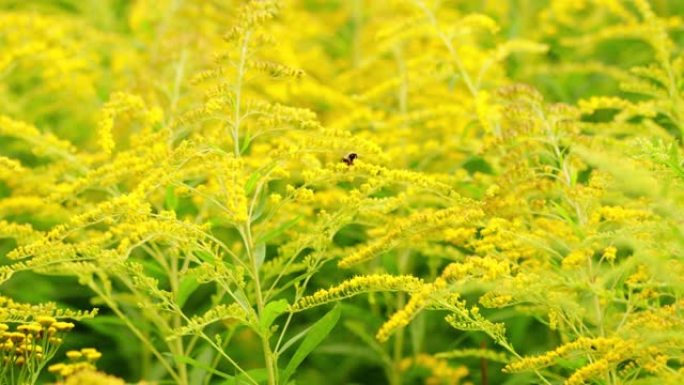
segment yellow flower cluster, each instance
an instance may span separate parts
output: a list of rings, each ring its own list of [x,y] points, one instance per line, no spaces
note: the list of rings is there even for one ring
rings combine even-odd
[[[473,256],[468,258],[463,262],[449,264],[443,271],[440,278],[448,282],[461,280],[474,277],[480,278],[486,281],[492,281],[510,274],[510,264],[506,261],[502,261],[489,257],[477,257]]]
[[[405,358],[398,364],[398,371],[405,372],[416,366],[428,369],[431,373],[425,380],[424,384],[429,385],[456,385],[460,384],[462,379],[470,373],[467,368],[463,366],[455,367],[450,366],[446,360],[437,358],[435,356],[426,354],[419,354],[418,356]]]
[[[510,272],[508,263],[495,260],[491,258],[471,257],[464,262],[449,264],[434,282],[422,284],[420,289],[415,289],[409,301],[404,307],[393,314],[381,327],[376,334],[376,338],[381,341],[386,341],[393,332],[408,325],[418,313],[427,307],[443,301],[460,309],[464,309],[465,303],[458,299],[458,295],[453,293],[452,285],[456,282],[460,282],[470,278],[480,278],[486,281],[494,280]],[[473,308],[474,314],[477,313],[477,308]]]
[[[52,323],[55,318],[70,318],[76,320],[94,317],[97,313],[97,309],[90,311],[76,311],[58,308],[54,303],[31,304],[18,302],[4,296],[0,296],[0,322],[14,322],[27,323],[34,321],[44,326],[47,323]],[[70,323],[65,323],[60,321],[56,324],[60,325],[61,330],[68,330],[74,325]]]
[[[413,294],[410,299],[404,307],[393,314],[380,328],[376,333],[376,337],[379,341],[383,342],[387,341],[392,333],[399,329],[406,327],[416,315],[426,307],[430,302],[432,296],[438,289],[437,285],[443,286],[445,285],[444,280],[430,284],[424,284],[422,288]]]
[[[4,381],[8,379],[15,379],[22,383],[35,380],[41,369],[54,355],[63,341],[64,334],[74,327],[74,323],[59,321],[52,316],[42,315],[32,317],[36,320],[31,322],[19,324],[14,331],[10,331],[10,326],[6,323],[0,323],[0,377]]]
[[[357,276],[346,280],[336,286],[326,289],[322,289],[309,296],[304,297],[289,307],[291,311],[299,311],[327,303],[337,301],[367,292],[378,291],[401,291],[411,293],[420,289],[423,281],[412,276],[395,276],[384,274],[376,274],[365,276]]]
[[[174,329],[167,338],[171,340],[186,335],[195,335],[200,334],[205,327],[215,322],[234,319],[239,321],[246,322],[249,318],[254,316],[252,309],[245,309],[242,305],[235,303],[228,305],[218,305],[213,307],[202,315],[195,316],[188,320],[187,325]]]
[[[574,249],[563,258],[562,263],[563,268],[569,270],[579,268],[588,265],[589,261],[593,254],[593,251],[589,249]]]
[[[566,357],[574,352],[581,352],[587,354],[597,354],[602,357],[593,363],[588,365],[577,371],[567,380],[574,385],[580,384],[592,376],[592,374],[607,372],[613,366],[630,356],[636,348],[636,342],[617,338],[592,338],[582,337],[574,341],[565,344],[553,350],[537,356],[525,357],[509,364],[503,370],[507,372],[514,372],[537,369],[552,365],[559,359]]]
[[[91,385],[125,385],[126,383],[122,379],[88,368],[83,368],[75,371],[69,375],[62,381],[54,383],[54,385],[82,385],[86,384]]]
[[[48,368],[48,371],[62,377],[68,378],[80,372],[84,371],[86,372],[95,371],[95,362],[101,358],[102,354],[94,348],[83,348],[79,350],[71,350],[65,353],[70,362],[64,363],[60,363],[52,365]]]
[[[338,262],[338,266],[344,268],[366,261],[376,256],[381,253],[396,247],[407,235],[414,236],[421,233],[427,233],[448,226],[453,226],[455,227],[470,223],[482,217],[483,213],[480,209],[457,206],[450,208],[435,211],[433,210],[428,210],[414,214],[409,217],[398,222],[382,237],[361,248]]]
[[[610,350],[602,355],[602,357],[584,366],[576,371],[565,381],[564,385],[579,385],[584,384],[596,378],[601,377],[615,368],[621,362],[633,355],[637,345],[632,341],[617,340],[610,346]]]
[[[105,154],[110,155],[115,146],[115,143],[112,131],[114,128],[116,118],[123,115],[136,116],[142,118],[145,128],[149,128],[150,126],[161,122],[161,118],[159,110],[147,111],[145,103],[141,97],[134,95],[121,92],[111,94],[109,101],[104,105],[100,113],[100,117],[97,126],[98,143]]]

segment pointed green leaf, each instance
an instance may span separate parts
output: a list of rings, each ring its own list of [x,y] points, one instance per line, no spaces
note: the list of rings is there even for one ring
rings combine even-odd
[[[336,306],[312,326],[306,334],[306,336],[294,354],[292,358],[286,367],[282,381],[283,383],[287,383],[288,379],[292,376],[297,368],[304,360],[328,335],[332,330],[339,319],[341,311],[338,305]]]
[[[300,332],[294,336],[292,337],[281,346],[278,352],[280,354],[284,352],[290,348],[293,345],[304,337],[309,330],[310,329],[305,329]]]
[[[247,196],[251,196],[261,175],[260,171],[255,171],[255,172],[251,174],[245,185],[245,193]]]
[[[250,303],[242,289],[238,288],[234,293],[235,299],[244,310],[248,311],[251,307]]]
[[[242,153],[243,155],[248,148],[251,142],[252,138],[251,136],[247,135],[243,138],[243,142],[240,151],[241,155]]]
[[[186,275],[181,281],[179,285],[178,292],[176,297],[176,301],[179,307],[182,308],[192,293],[198,288],[200,284],[194,276],[190,275]]]
[[[265,306],[263,311],[259,322],[262,332],[266,332],[276,318],[287,310],[289,304],[286,300],[282,299],[276,301],[270,302]]]
[[[204,250],[194,250],[194,255],[204,262],[211,263],[215,262],[215,257],[210,253]]]
[[[208,372],[223,378],[233,381],[235,380],[234,376],[229,375],[214,368],[206,364],[200,362],[190,357],[183,355],[173,355],[173,358],[175,361],[191,365],[191,366],[200,368],[205,370]]]
[[[164,205],[167,210],[175,211],[177,209],[178,205],[178,198],[175,193],[173,185],[168,185],[166,189]]]
[[[262,266],[265,259],[266,253],[266,246],[264,242],[260,242],[255,245],[254,249],[254,253],[255,263],[257,271],[260,270],[261,265]]]

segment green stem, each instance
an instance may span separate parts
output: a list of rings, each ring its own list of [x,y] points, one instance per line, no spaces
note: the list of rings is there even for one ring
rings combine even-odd
[[[223,357],[232,365],[243,375],[252,383],[255,385],[259,385],[257,382],[228,355],[224,351],[222,347],[218,345],[210,338],[201,331],[199,336],[209,343],[214,349],[216,351]]]
[[[401,361],[403,357],[404,333],[405,328],[400,328],[397,332],[394,339],[392,362],[391,375],[390,381],[391,385],[402,385],[402,374],[399,370],[399,366]],[[405,304],[405,293],[399,293],[397,297],[397,310],[403,308]]]
[[[394,339],[392,362],[394,367],[390,368],[392,375],[390,381],[392,385],[402,385],[402,374],[398,369],[403,357],[403,351],[405,335],[405,328],[400,328],[397,332]],[[405,274],[408,268],[409,257],[410,253],[408,249],[406,249],[401,251],[398,261],[398,271],[400,275]],[[406,298],[405,293],[399,293],[397,297],[396,308],[397,311],[401,309],[405,306]]]
[[[232,134],[234,146],[234,154],[236,158],[240,157],[239,133],[241,121],[241,98],[243,81],[248,49],[248,44],[250,36],[250,32],[247,32],[243,38],[240,53],[240,57],[237,70],[238,70],[235,87],[235,105],[232,126]]]
[[[257,305],[257,313],[260,319],[263,315],[264,303],[259,273],[259,266],[253,251],[253,244],[250,221],[251,221],[251,215],[246,224],[241,232],[242,233],[247,252],[253,272],[253,276],[255,289],[255,293]],[[273,359],[273,353],[270,346],[269,339],[269,335],[268,331],[264,331],[258,335],[260,335],[265,365],[268,372],[268,385],[277,385],[275,368],[274,370],[275,363]]]
[[[173,254],[171,263],[170,280],[171,290],[176,298],[179,290],[178,255]],[[176,361],[176,367],[178,368],[179,374],[184,384],[188,384],[188,374],[186,362]],[[175,354],[183,355],[186,353],[183,344],[183,337],[179,336],[175,341],[174,348],[175,346]],[[174,328],[180,328],[182,325],[182,317],[178,312],[174,312],[173,317],[173,324]]]

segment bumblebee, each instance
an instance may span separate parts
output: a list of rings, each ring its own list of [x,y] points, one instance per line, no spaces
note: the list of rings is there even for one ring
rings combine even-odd
[[[358,155],[355,153],[350,153],[345,157],[344,157],[341,159],[346,165],[351,166],[353,165],[354,161],[354,160],[358,158]]]

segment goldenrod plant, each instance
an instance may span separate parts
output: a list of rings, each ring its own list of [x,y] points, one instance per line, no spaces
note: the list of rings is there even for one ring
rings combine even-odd
[[[190,385],[410,384],[678,385],[684,382],[684,112],[684,4],[677,0],[228,0],[206,1],[171,0],[33,1],[0,0],[0,320],[3,384],[103,384],[144,383]]]

